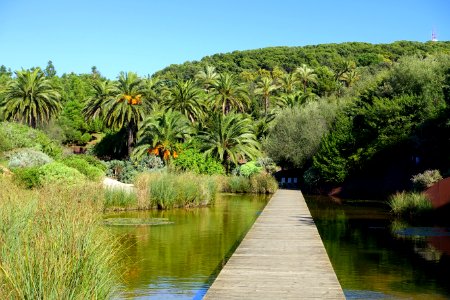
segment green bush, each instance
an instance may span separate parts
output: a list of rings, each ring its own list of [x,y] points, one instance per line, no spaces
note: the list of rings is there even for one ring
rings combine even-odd
[[[70,155],[72,156],[65,157],[61,162],[67,166],[68,166],[77,170],[81,173],[85,175],[89,180],[97,181],[101,179],[105,174],[102,170],[92,165],[84,158],[77,155]]]
[[[425,194],[421,193],[417,193],[411,192],[410,193],[404,192],[400,192],[402,193],[397,193],[391,196],[389,200],[389,204],[393,213],[397,215],[405,216],[409,215],[410,216],[419,215],[423,214],[432,210],[432,205],[430,201]]]
[[[25,168],[19,168],[15,170],[14,171],[14,179],[19,185],[24,187],[28,189],[30,189],[42,186],[42,182],[39,170],[39,167],[27,167]]]
[[[39,176],[43,185],[54,184],[74,185],[85,182],[86,177],[81,173],[79,171],[60,162],[54,162],[44,165],[39,168]]]
[[[227,177],[223,177],[222,187],[222,191],[224,192],[237,193],[247,193],[251,191],[250,179],[246,177],[240,176],[229,176]]]
[[[57,144],[41,131],[36,129],[31,128],[25,125],[16,123],[8,122],[0,122],[0,137],[4,138],[2,141],[0,148],[4,151],[8,151],[17,148],[32,148],[41,151],[54,158],[58,157],[62,154],[62,150],[61,146]]]
[[[201,174],[213,175],[218,174],[224,174],[224,169],[221,163],[210,156],[206,156],[197,149],[192,148],[181,151],[177,158],[173,160],[173,164],[178,170],[194,172],[194,173]]]
[[[78,154],[77,157],[82,159],[86,161],[91,165],[103,171],[106,171],[107,169],[107,164],[103,161],[99,159],[94,156],[85,154]]]
[[[146,172],[150,172],[163,169],[164,165],[162,161],[159,157],[152,155],[145,157],[138,161],[132,161],[128,160],[124,161],[120,160],[112,160],[106,163],[107,167],[106,176],[114,178],[121,182],[128,183],[133,183],[136,177],[139,173]]]
[[[250,162],[240,166],[239,171],[240,175],[247,177],[249,177],[255,174],[259,173],[264,169],[260,166],[256,164],[258,163],[254,161],[250,161]]]
[[[53,159],[43,152],[31,149],[22,149],[16,152],[11,155],[9,160],[8,167],[12,169],[15,168],[22,168],[27,167],[40,166],[49,163],[53,161]]]
[[[415,189],[419,190],[423,190],[427,188],[432,186],[433,184],[442,179],[442,177],[439,171],[440,170],[426,170],[425,172],[414,175],[411,179]]]

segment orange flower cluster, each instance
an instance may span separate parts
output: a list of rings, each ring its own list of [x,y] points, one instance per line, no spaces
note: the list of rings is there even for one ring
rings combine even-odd
[[[126,100],[130,105],[138,105],[142,103],[141,97],[143,96],[139,94],[134,97],[133,97],[130,95],[125,95],[120,101]]]
[[[154,148],[152,148],[148,149],[148,153],[151,154],[158,156],[161,154],[162,154],[164,160],[168,160],[172,154],[173,159],[178,157],[178,153],[175,151],[174,151],[171,153],[169,149],[165,149],[162,145],[159,145]]]

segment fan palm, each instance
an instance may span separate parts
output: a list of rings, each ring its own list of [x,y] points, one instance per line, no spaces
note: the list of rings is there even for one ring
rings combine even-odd
[[[149,116],[142,122],[137,134],[137,139],[139,146],[136,147],[133,152],[133,157],[142,157],[146,152],[161,156],[167,162],[172,157],[177,157],[177,153],[180,144],[186,140],[189,136],[191,131],[191,127],[187,118],[182,114],[180,112],[170,109],[166,112],[158,111]]]
[[[194,81],[191,80],[185,81],[179,79],[175,81],[173,85],[164,91],[164,100],[163,102],[166,106],[179,111],[182,113],[193,123],[200,117],[203,111],[202,108],[203,107],[202,100],[202,91],[196,86]]]
[[[260,153],[260,144],[257,140],[254,131],[253,125],[250,119],[241,114],[230,113],[226,115],[219,114],[212,116],[210,125],[199,134],[199,138],[202,142],[202,150],[204,150],[206,155],[210,155],[219,159],[229,172],[230,163],[237,165],[240,160],[247,157],[253,159],[255,159]]]
[[[305,94],[306,92],[307,86],[311,83],[317,83],[317,74],[315,74],[313,69],[304,64],[302,64],[302,66],[297,68],[295,71],[296,76],[303,86],[303,90]]]
[[[250,102],[246,88],[242,85],[238,84],[236,77],[230,74],[226,73],[224,74],[220,74],[218,78],[216,83],[213,85],[212,89],[214,97],[213,100],[216,108],[221,108],[223,115],[227,114],[233,109],[243,112],[248,107]]]
[[[258,95],[261,95],[263,99],[265,116],[267,116],[268,111],[270,103],[270,97],[273,91],[277,90],[279,88],[278,86],[274,84],[273,79],[272,79],[268,77],[262,77],[257,83],[257,87],[254,92]]]
[[[60,93],[54,88],[41,70],[39,68],[32,70],[24,70],[16,72],[16,78],[9,82],[4,92],[3,100],[0,104],[3,115],[5,120],[15,120],[26,123],[34,129],[40,124],[48,123],[50,119],[58,114],[62,107],[60,101]]]

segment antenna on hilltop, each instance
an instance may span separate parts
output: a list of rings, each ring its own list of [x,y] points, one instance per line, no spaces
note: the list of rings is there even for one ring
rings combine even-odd
[[[432,34],[431,41],[433,42],[437,42],[438,40],[437,39],[437,35],[434,29],[432,30]]]

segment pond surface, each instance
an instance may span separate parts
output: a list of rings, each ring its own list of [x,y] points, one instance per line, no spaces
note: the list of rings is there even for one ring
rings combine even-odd
[[[354,201],[333,199],[329,197],[311,197],[306,197],[308,205],[340,283],[348,299],[450,299],[450,228],[429,225],[423,226],[412,226],[404,222],[392,219],[385,204],[377,201]]]
[[[212,282],[252,225],[269,200],[268,196],[240,195],[225,194],[219,195],[214,206],[190,209],[178,209],[166,211],[153,211],[116,213],[105,216],[109,218],[163,218],[174,223],[165,225],[151,226],[108,226],[109,230],[119,237],[125,249],[123,255],[126,268],[123,275],[124,282],[120,289],[119,298],[148,299],[201,299]]]

